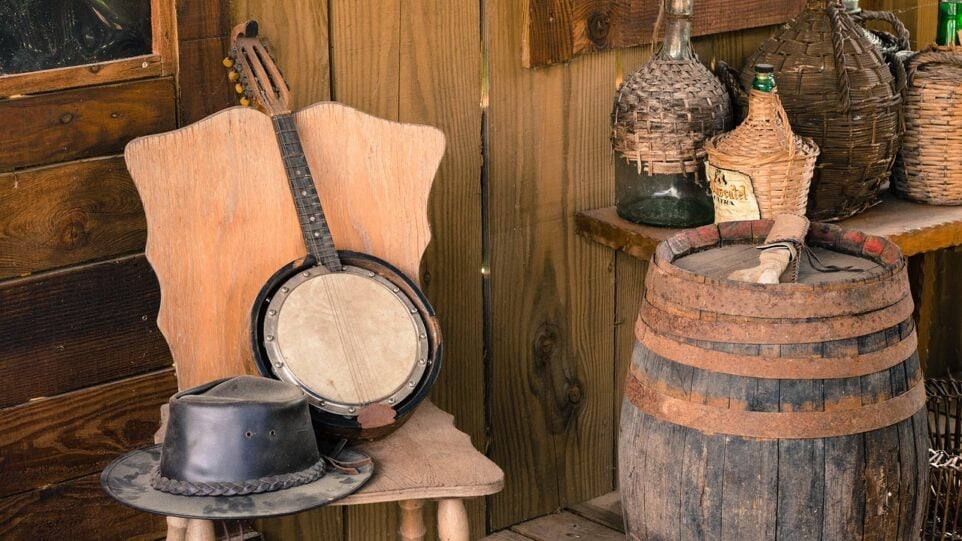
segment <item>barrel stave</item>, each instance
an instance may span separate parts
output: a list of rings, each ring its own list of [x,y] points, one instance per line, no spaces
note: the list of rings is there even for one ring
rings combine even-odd
[[[780,539],[906,539],[906,533],[919,523],[926,457],[917,455],[916,449],[926,443],[913,423],[925,424],[924,411],[891,426],[860,434],[805,440],[761,439],[706,433],[646,415],[626,400],[623,410],[620,446],[625,516],[644,517],[644,532],[632,531],[630,539],[717,539],[721,540]],[[920,382],[917,352],[886,370],[862,376],[817,380],[751,378],[701,370],[662,357],[638,343],[633,353],[632,374],[650,380],[658,391],[676,398],[723,408],[773,412],[813,411],[857,408],[901,395]],[[868,352],[891,346],[884,331],[871,340],[863,340],[857,351]]]

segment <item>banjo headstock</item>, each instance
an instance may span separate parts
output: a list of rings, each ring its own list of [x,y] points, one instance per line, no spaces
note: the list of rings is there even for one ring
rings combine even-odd
[[[250,20],[235,27],[232,33],[232,43],[228,58],[224,59],[224,65],[229,69],[228,78],[234,85],[235,91],[241,96],[240,100],[241,106],[253,104],[270,116],[275,116],[291,112],[290,103],[290,90],[267,45],[258,36],[258,22]]]

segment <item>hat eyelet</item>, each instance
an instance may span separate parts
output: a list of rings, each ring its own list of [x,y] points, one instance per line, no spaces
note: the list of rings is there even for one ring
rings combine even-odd
[[[251,438],[252,436],[253,435],[251,431],[247,431],[245,434],[245,435],[247,438]]]

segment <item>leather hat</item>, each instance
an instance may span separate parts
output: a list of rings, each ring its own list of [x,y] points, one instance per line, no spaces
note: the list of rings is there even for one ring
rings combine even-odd
[[[312,426],[306,394],[297,387],[277,380],[250,376],[241,376],[216,381],[176,394],[170,399],[166,434],[162,444],[131,452],[114,461],[102,472],[101,483],[108,494],[123,503],[144,511],[190,518],[215,519],[245,519],[289,514],[324,505],[354,492],[372,476],[373,466],[367,456],[350,449],[341,450],[335,460],[321,456]]]

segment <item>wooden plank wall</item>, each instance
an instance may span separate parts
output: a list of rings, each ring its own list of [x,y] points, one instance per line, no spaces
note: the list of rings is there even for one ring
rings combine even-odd
[[[0,534],[3,539],[157,539],[165,534],[165,520],[115,503],[99,487],[100,470],[126,450],[151,444],[159,421],[159,407],[177,390],[169,351],[155,324],[160,297],[156,279],[143,255],[146,227],[141,204],[120,154],[128,141],[137,136],[164,131],[199,118],[230,103],[222,66],[209,60],[222,58],[226,20],[218,2],[181,0],[177,3],[180,32],[178,75],[72,89],[0,100],[0,116],[6,121],[0,135],[0,383]]]

